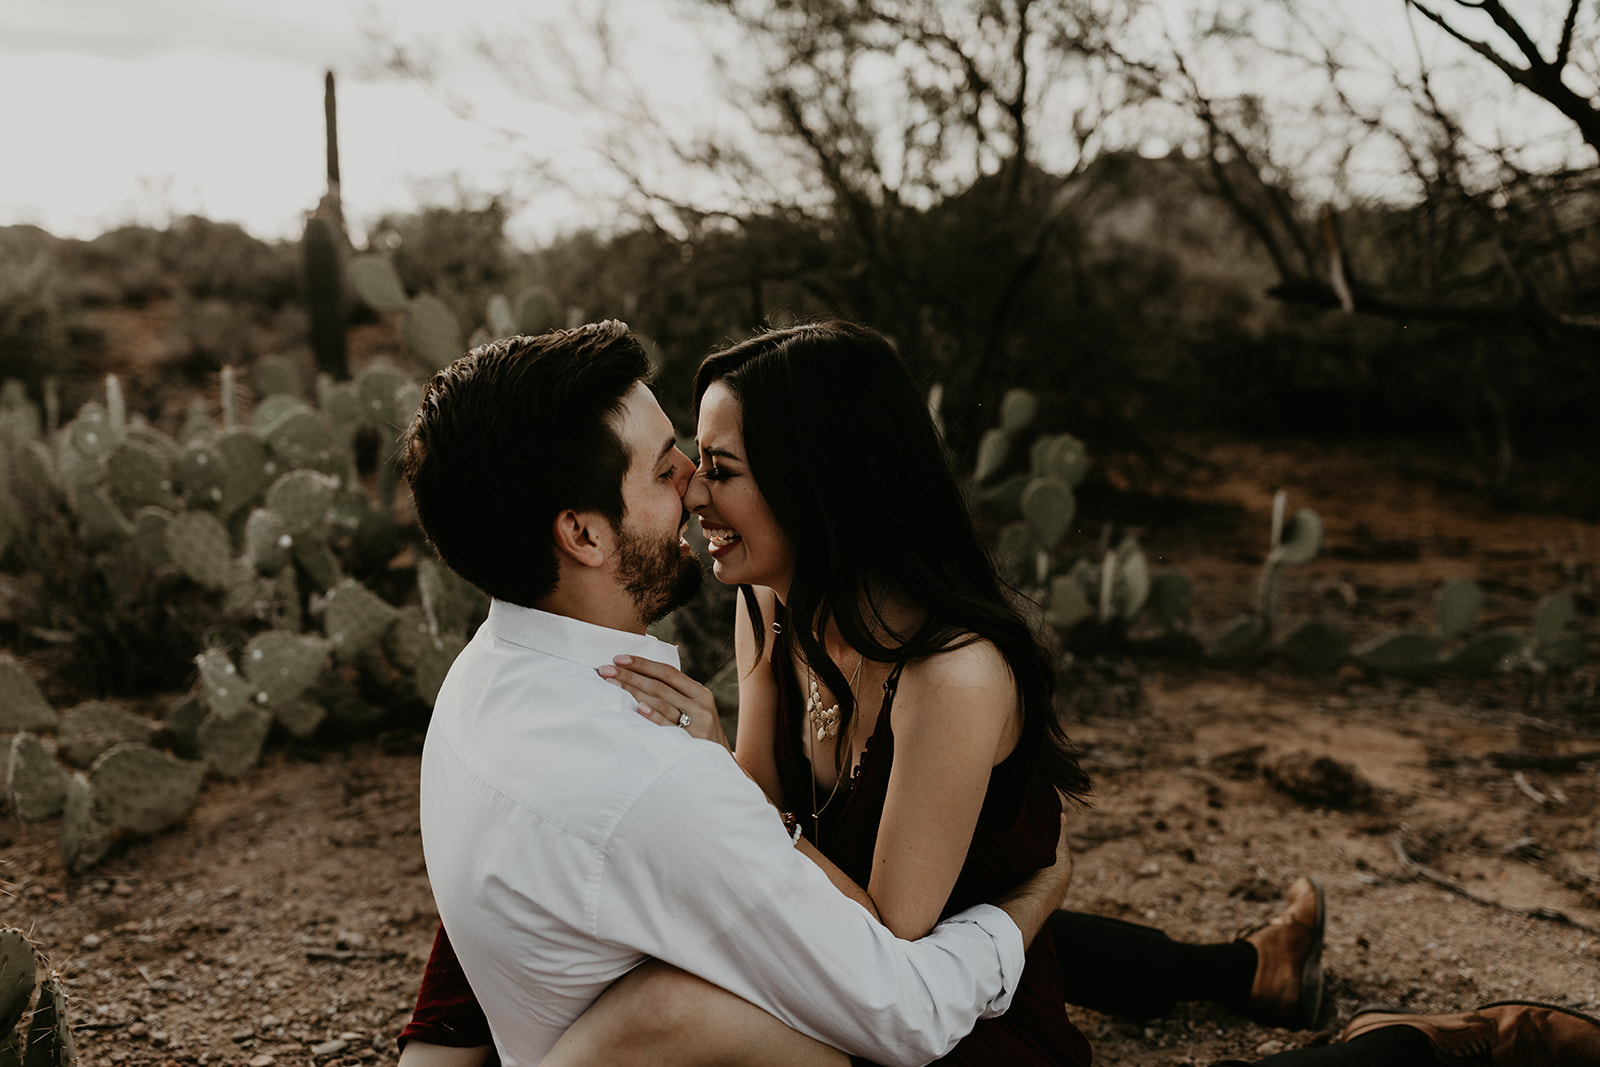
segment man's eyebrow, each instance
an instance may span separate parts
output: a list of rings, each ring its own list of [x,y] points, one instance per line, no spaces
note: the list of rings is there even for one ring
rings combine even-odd
[[[673,436],[668,436],[663,446],[658,453],[655,463],[659,464],[661,460],[667,456],[676,446],[676,438]]]

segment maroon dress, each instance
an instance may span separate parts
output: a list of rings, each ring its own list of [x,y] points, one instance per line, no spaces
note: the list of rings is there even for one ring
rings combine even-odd
[[[967,857],[941,915],[942,919],[977,904],[994,901],[1034,872],[1053,863],[1060,829],[1059,795],[1047,784],[1029,786],[1020,747],[993,769]],[[1092,1062],[1089,1042],[1067,1017],[1055,945],[1046,925],[1031,945],[1019,988],[1008,1011],[998,1018],[978,1020],[973,1031],[940,1063],[950,1065],[1025,1067],[1087,1067]],[[818,843],[819,849],[860,887],[869,885],[877,835],[888,788],[893,755],[892,704],[903,662],[890,673],[878,719],[850,780],[815,821],[808,810],[795,812],[808,838]],[[811,765],[803,750],[801,691],[781,634],[772,657],[779,696],[775,752],[781,788],[790,805],[800,807],[812,797]]]

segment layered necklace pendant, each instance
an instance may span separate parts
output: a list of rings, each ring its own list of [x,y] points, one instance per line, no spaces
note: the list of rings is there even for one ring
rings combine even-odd
[[[809,686],[809,694],[806,704],[807,716],[817,742],[832,740],[839,734],[840,708],[838,702],[829,707],[824,707],[816,678],[812,675]]]

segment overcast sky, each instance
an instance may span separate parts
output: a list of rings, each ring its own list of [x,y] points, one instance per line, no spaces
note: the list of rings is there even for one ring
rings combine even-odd
[[[0,225],[31,222],[62,236],[88,237],[124,221],[160,226],[189,213],[238,222],[262,238],[295,237],[324,189],[322,71],[337,72],[342,190],[347,217],[357,232],[383,212],[456,201],[461,193],[508,192],[521,209],[511,228],[519,239],[543,239],[575,226],[604,224],[595,209],[550,186],[537,167],[551,167],[577,189],[599,186],[603,172],[589,149],[593,120],[538,86],[515,91],[461,44],[473,32],[516,56],[527,77],[563,80],[548,64],[546,43],[557,26],[571,28],[570,6],[608,4],[627,53],[623,67],[647,86],[653,102],[704,118],[713,108],[705,33],[672,14],[684,10],[677,0],[234,0],[0,0],[0,197]],[[1342,0],[1336,7],[1307,9],[1342,18],[1407,54],[1416,48],[1397,0]],[[476,112],[475,122],[418,82],[383,70],[384,40],[403,42],[425,54],[438,44],[439,84]],[[1265,0],[1162,0],[1172,7],[1195,4],[1252,10]],[[1429,63],[1462,51],[1450,41],[1422,42]],[[1521,123],[1519,107],[1508,120],[1498,108],[1474,113],[1496,127]],[[1544,107],[1533,114],[1540,123],[1558,117]],[[1528,0],[1530,12],[1549,5]]]
[[[571,111],[541,105],[459,59],[444,72],[451,94],[471,102],[481,121],[464,120],[442,99],[412,80],[385,73],[372,33],[425,44],[476,26],[492,36],[526,29],[566,0],[383,0],[273,0],[3,0],[0,11],[0,156],[0,225],[31,222],[62,236],[87,237],[127,221],[158,225],[189,212],[237,222],[263,238],[295,236],[324,189],[323,71],[337,72],[342,190],[347,213],[357,226],[383,212],[454,199],[456,190],[510,191],[529,205],[515,225],[523,235],[542,236],[580,221],[570,200],[550,194],[528,174],[525,144],[512,145],[480,121],[537,131],[540,158],[582,168],[583,128]],[[655,0],[622,0],[633,22],[661,22]],[[645,28],[658,39],[672,29],[666,23]]]

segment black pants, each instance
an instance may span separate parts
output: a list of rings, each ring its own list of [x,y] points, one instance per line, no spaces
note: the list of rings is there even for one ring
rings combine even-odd
[[[1173,941],[1161,930],[1104,917],[1059,910],[1049,920],[1060,961],[1066,1002],[1111,1015],[1136,1018],[1154,1018],[1170,1013],[1180,1001],[1214,1002],[1241,1011],[1247,1006],[1256,967],[1256,951],[1248,942],[1195,945]],[[1426,1036],[1410,1026],[1396,1026],[1374,1031],[1354,1042],[1283,1052],[1256,1062],[1265,1067],[1433,1067],[1435,1059]],[[1214,1067],[1233,1067],[1247,1061],[1231,1060]]]

